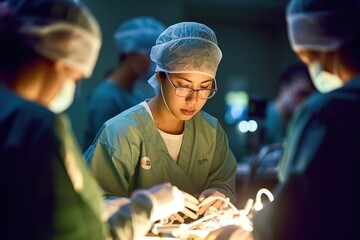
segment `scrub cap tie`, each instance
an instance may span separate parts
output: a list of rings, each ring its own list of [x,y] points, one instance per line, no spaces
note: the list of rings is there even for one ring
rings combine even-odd
[[[77,1],[67,0],[28,0],[26,1],[16,0],[14,1],[8,1],[8,7],[18,19],[19,23],[18,33],[23,36],[23,41],[40,54],[50,59],[62,59],[67,66],[83,71],[85,77],[90,77],[97,60],[101,44],[101,36],[100,29],[96,20],[88,9]]]
[[[149,16],[143,16],[130,19],[122,23],[118,28],[114,35],[115,44],[119,52],[124,53],[129,53],[134,52],[145,53],[150,51],[151,47],[155,45],[155,42],[160,33],[165,29],[165,25],[160,22],[154,18]]]
[[[307,50],[327,51],[336,49],[345,42],[359,35],[359,19],[360,1],[358,0],[351,1],[335,0],[292,0],[287,7],[287,13],[288,33],[291,46],[294,51]]]
[[[207,75],[215,80],[216,72],[219,64],[222,57],[222,53],[219,47],[215,33],[210,28],[203,24],[194,22],[181,22],[168,27],[165,31],[161,33],[156,41],[156,45],[152,47],[150,57],[152,61],[156,63],[156,72],[161,71],[171,73],[199,73]],[[156,95],[159,91],[159,86],[155,73],[148,81],[150,85],[154,88]]]

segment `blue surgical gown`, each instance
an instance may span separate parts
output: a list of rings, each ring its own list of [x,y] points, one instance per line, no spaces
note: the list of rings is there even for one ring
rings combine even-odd
[[[290,125],[286,148],[280,166],[280,183],[275,192],[275,200],[257,214],[254,220],[254,233],[255,239],[279,240],[284,239],[357,239],[359,235],[360,223],[359,219],[360,213],[360,180],[359,176],[360,168],[360,77],[357,77],[341,88],[325,94],[316,94],[310,98],[296,115]]]
[[[202,110],[191,119],[185,122],[185,127],[183,139],[178,161],[177,162],[169,155],[166,145],[150,115],[140,103],[109,120],[103,125],[95,141],[85,153],[84,156],[96,179],[107,194],[127,197],[137,188],[148,188],[154,185],[166,182],[170,182],[181,190],[197,196],[203,191],[210,188],[216,189],[226,195],[233,203],[235,199],[235,178],[237,165],[235,157],[229,147],[227,136],[217,120]]]
[[[89,96],[86,105],[86,110],[87,118],[85,129],[84,149],[86,149],[90,146],[96,135],[101,126],[109,119],[113,117],[123,111],[141,102],[133,94],[114,82],[109,80],[105,79],[97,86]]]

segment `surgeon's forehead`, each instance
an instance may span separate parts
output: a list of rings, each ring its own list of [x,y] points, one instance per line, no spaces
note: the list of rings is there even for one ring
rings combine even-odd
[[[300,50],[302,51],[298,51],[297,54],[299,58],[303,63],[308,64],[317,59],[320,57],[320,52],[308,50]]]
[[[209,76],[205,75],[206,74],[196,73],[172,73],[171,76],[176,79],[179,80],[180,80],[193,83],[212,82],[214,79]]]

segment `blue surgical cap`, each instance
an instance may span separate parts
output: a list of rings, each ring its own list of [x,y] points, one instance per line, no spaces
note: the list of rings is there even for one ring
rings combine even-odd
[[[156,41],[156,45],[152,47],[150,55],[151,60],[156,63],[156,72],[160,71],[172,73],[200,73],[209,76],[215,80],[216,72],[219,64],[222,57],[222,53],[219,47],[215,33],[210,28],[203,24],[195,22],[181,22],[168,27],[165,31],[161,33]],[[153,75],[148,81],[155,90],[155,94],[157,94],[159,88],[156,75]]]
[[[165,29],[165,25],[156,19],[152,17],[148,16],[142,16],[127,20],[120,25],[114,35],[115,44],[118,49],[119,53],[144,52],[149,52],[152,46],[155,45],[155,42],[160,33]]]
[[[360,25],[359,27],[360,0],[353,0],[349,1],[341,0],[291,0],[287,7],[287,15],[288,33],[291,46],[295,51],[306,50],[327,51],[336,49],[342,45],[345,42],[359,35]]]

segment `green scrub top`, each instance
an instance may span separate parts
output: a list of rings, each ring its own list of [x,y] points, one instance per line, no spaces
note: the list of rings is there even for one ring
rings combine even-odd
[[[102,202],[101,194],[97,184],[90,174],[86,166],[83,162],[79,148],[72,135],[70,129],[70,123],[66,116],[62,115],[57,115],[56,120],[55,129],[62,147],[60,154],[63,161],[54,161],[53,167],[55,198],[55,204],[53,228],[53,239],[104,239],[105,233],[103,223],[101,222]]]
[[[234,204],[235,200],[235,179],[237,164],[236,160],[229,147],[228,139],[223,129],[215,118],[202,111],[198,113],[191,119],[185,122],[185,127],[183,139],[178,161],[176,162],[169,154],[166,146],[150,115],[144,107],[139,104],[107,121],[102,127],[95,141],[84,154],[86,161],[100,185],[107,195],[128,196],[136,189],[147,188],[160,183],[169,182],[176,186],[180,189],[197,197],[203,191],[210,188],[216,189],[226,195]]]

